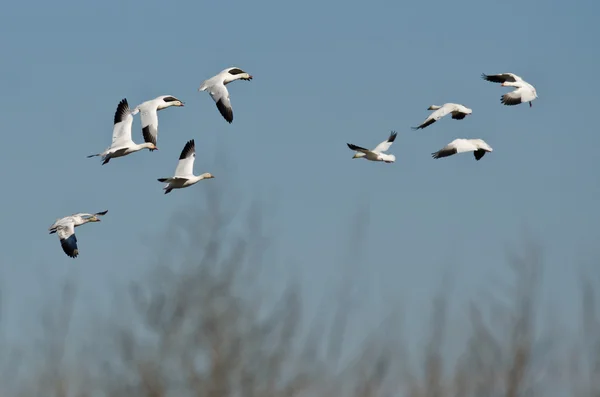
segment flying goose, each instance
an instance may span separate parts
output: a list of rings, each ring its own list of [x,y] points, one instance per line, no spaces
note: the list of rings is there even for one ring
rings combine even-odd
[[[360,158],[365,158],[371,161],[382,161],[386,163],[394,163],[396,158],[393,154],[382,153],[387,151],[390,147],[394,141],[398,132],[392,131],[388,139],[378,144],[375,148],[371,150],[348,143],[347,144],[350,149],[356,151],[355,156],[354,154],[353,159]]]
[[[93,214],[85,213],[78,213],[58,219],[49,228],[49,234],[57,233],[62,248],[66,255],[72,258],[76,258],[79,253],[77,244],[77,240],[74,229],[79,226],[91,222],[101,222],[99,217],[104,215],[109,211],[107,210]]]
[[[185,103],[171,95],[163,95],[151,100],[146,101],[137,106],[135,109],[139,111],[141,120],[142,132],[145,142],[157,144],[158,124],[158,117],[157,112],[172,106],[183,107]],[[154,149],[150,149],[152,152]]]
[[[193,175],[193,167],[196,155],[195,154],[195,145],[194,138],[186,143],[180,155],[177,167],[176,168],[174,176],[169,178],[159,178],[158,182],[167,182],[167,185],[163,189],[165,190],[164,194],[167,194],[174,189],[186,188],[204,179],[211,179],[215,177],[208,172],[198,176]]]
[[[252,80],[253,76],[247,73],[241,69],[236,67],[231,67],[223,70],[216,75],[202,82],[198,90],[199,91],[208,91],[210,95],[215,102],[220,113],[228,123],[232,123],[233,119],[233,111],[231,105],[228,89],[227,90],[226,85],[233,81],[241,79],[244,80]]]
[[[515,87],[517,89],[501,96],[501,103],[508,106],[518,105],[522,103],[529,102],[530,107],[532,107],[532,101],[538,97],[536,90],[533,86],[525,81],[520,77],[512,73],[501,73],[503,74],[490,75],[482,74],[482,78],[487,81],[497,83],[502,83],[501,86],[508,87]]]
[[[458,153],[469,152],[474,152],[474,158],[478,161],[484,156],[486,152],[492,152],[493,150],[484,140],[480,139],[455,139],[447,145],[440,150],[436,152],[432,153],[432,157],[436,159],[453,155]]]
[[[101,153],[88,155],[87,158],[98,156],[102,156],[102,165],[106,164],[113,158],[122,157],[146,148],[153,150],[157,150],[155,143],[149,142],[145,142],[141,144],[137,144],[132,141],[131,134],[131,129],[133,121],[133,116],[139,112],[137,108],[131,113],[126,97],[119,102],[114,118],[114,124],[112,138],[112,142],[109,148]]]
[[[461,120],[472,113],[472,109],[466,107],[460,104],[450,103],[446,103],[442,106],[432,105],[427,109],[435,111],[429,115],[422,124],[417,127],[410,127],[414,130],[422,129],[434,123],[450,113],[452,114],[452,119]]]

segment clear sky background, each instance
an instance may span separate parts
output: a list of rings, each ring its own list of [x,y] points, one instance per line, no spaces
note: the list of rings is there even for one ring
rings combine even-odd
[[[0,106],[3,152],[0,161],[3,177],[0,265],[7,336],[17,339],[36,327],[38,306],[73,272],[80,287],[79,316],[82,320],[111,301],[114,284],[141,278],[154,252],[149,241],[163,232],[176,209],[203,205],[203,190],[219,188],[237,194],[228,198],[229,204],[245,206],[251,198],[262,197],[275,206],[268,212],[277,236],[279,262],[261,276],[264,282],[276,286],[292,275],[301,275],[311,308],[329,296],[344,272],[351,272],[366,320],[376,319],[393,300],[402,300],[410,316],[413,337],[427,324],[432,293],[439,287],[444,269],[453,268],[455,299],[472,298],[509,273],[504,263],[506,244],[517,246],[525,229],[545,246],[544,291],[567,321],[579,307],[579,265],[597,259],[600,190],[597,151],[600,139],[594,118],[598,108],[598,1],[474,1],[445,2],[343,1],[261,2],[123,1],[8,2],[0,14]],[[160,111],[158,151],[136,153],[101,166],[99,158],[85,158],[110,146],[113,114],[119,101],[126,96],[131,106],[166,93],[184,100],[185,107]],[[203,80],[232,65],[252,73],[254,80],[229,84],[235,119],[230,126],[223,120],[209,95],[196,91]],[[217,178],[164,196],[157,178],[172,175],[184,143],[193,137],[197,145],[195,173],[212,172]],[[46,231],[56,218],[79,212],[93,212],[109,209],[102,222],[77,228],[80,256],[76,261],[63,254],[57,238]],[[509,89],[481,80],[480,74],[515,72],[536,87],[539,98],[530,106],[505,107],[499,97]],[[429,155],[457,137],[485,139],[495,150],[476,163],[471,153],[433,161]],[[388,136],[391,129],[399,132],[390,152],[397,156],[395,165],[354,160],[346,142],[372,148]],[[424,130],[410,131],[427,117],[429,104],[461,103],[473,109],[473,114],[460,122],[446,117]],[[360,266],[343,267],[355,213],[368,210],[369,222],[362,226],[364,249]],[[133,124],[133,141],[143,142],[138,115]]]

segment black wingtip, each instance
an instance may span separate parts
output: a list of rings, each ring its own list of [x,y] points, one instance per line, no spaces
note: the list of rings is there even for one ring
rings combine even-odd
[[[102,215],[102,216],[107,214],[108,210],[106,210],[104,211],[98,212],[94,215]]]
[[[352,150],[355,151],[366,150],[368,149],[363,148],[353,144],[347,143],[348,147]]]
[[[72,258],[76,258],[78,255],[77,239],[74,233],[73,235],[72,235],[65,239],[60,241],[63,252],[68,256]]]
[[[123,121],[127,116],[130,112],[129,106],[126,98],[123,98],[119,103],[117,107],[117,109],[114,116],[114,124],[117,124]]]
[[[411,130],[415,131],[420,129],[422,127],[411,127],[410,126]]]
[[[142,128],[142,132],[144,140],[147,143],[151,143],[155,145],[157,145],[156,137],[150,132],[150,125],[147,126]],[[150,149],[150,151],[153,151],[155,149]]]
[[[195,153],[195,144],[194,139],[192,139],[187,142],[186,143],[180,155],[179,160],[180,160],[184,159],[188,157],[193,153]]]
[[[221,98],[216,104],[217,107],[219,111],[222,116],[227,122],[231,124],[233,120],[233,113],[232,108],[226,106]]]
[[[395,141],[397,134],[397,132],[395,131],[391,131],[390,137],[388,138],[388,142],[390,142],[390,143]]]

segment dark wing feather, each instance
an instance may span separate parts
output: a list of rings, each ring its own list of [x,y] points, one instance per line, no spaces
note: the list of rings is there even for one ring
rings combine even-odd
[[[453,155],[457,153],[457,148],[445,147],[444,148],[436,152],[432,153],[432,157],[435,159],[446,157]]]
[[[126,97],[119,102],[119,103],[114,116],[114,123],[115,125],[121,122],[127,117],[130,112],[130,109],[127,102]]]
[[[453,113],[451,117],[456,120],[461,120],[465,118],[466,116],[466,114],[459,112],[455,112],[457,113]]]
[[[233,113],[232,108],[228,106],[224,103],[223,98],[216,102],[216,105],[220,113],[228,123],[232,123],[233,119]]]
[[[235,75],[245,73],[244,71],[238,68],[234,68],[228,71],[228,73],[232,75]]]
[[[391,143],[395,141],[397,134],[397,132],[396,131],[392,131],[387,141]]]
[[[511,82],[515,82],[516,80],[515,78],[508,74],[488,75],[482,73],[482,78],[487,81],[497,83],[502,83],[507,81]]]
[[[195,153],[195,145],[194,138],[186,143],[180,155],[179,160],[181,160],[189,157],[193,154]]]
[[[358,146],[357,146],[353,144],[347,143],[347,145],[351,150],[358,151],[367,151],[369,150],[362,147]]]
[[[108,211],[109,210],[105,210],[105,211],[95,213],[94,215],[98,215],[102,216],[106,214]]]
[[[509,95],[512,93],[510,93],[502,95],[501,99],[501,103],[508,106],[512,106],[517,105],[522,103],[521,97],[520,96],[516,97]]]
[[[433,118],[430,119],[429,119],[417,127],[411,127],[412,130],[415,130],[422,129],[438,121]]]
[[[72,258],[76,258],[78,255],[77,239],[75,234],[73,234],[66,239],[60,240],[61,246],[66,255]]]
[[[156,129],[153,125],[149,125],[145,127],[143,127],[142,132],[144,140],[147,143],[153,143],[155,146],[157,143],[156,136],[157,134]],[[150,131],[154,131],[154,133],[152,132]]]
[[[477,149],[479,150],[474,151],[474,155],[476,160],[478,161],[485,155],[486,151],[482,149]]]

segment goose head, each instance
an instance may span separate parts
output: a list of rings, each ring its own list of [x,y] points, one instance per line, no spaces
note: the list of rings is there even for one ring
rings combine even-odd
[[[224,72],[225,76],[224,83],[226,84],[232,81],[241,79],[244,80],[248,80],[248,81],[253,79],[253,76],[239,68],[235,67],[227,68]]]
[[[173,106],[182,107],[184,106],[184,102],[173,96],[169,95],[167,95],[159,97],[159,103],[157,109],[160,110]]]
[[[210,173],[205,173],[201,175],[202,177],[202,179],[212,179],[215,177]]]
[[[101,220],[98,216],[94,215],[93,215],[89,217],[88,217],[86,221],[89,222],[100,222]]]

